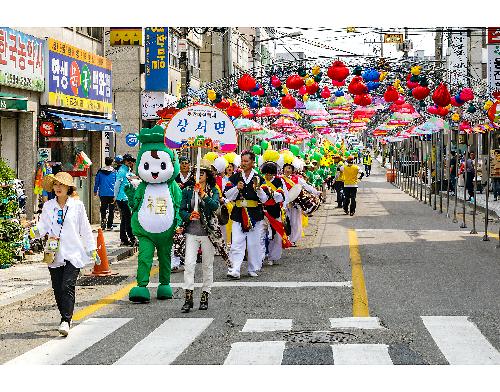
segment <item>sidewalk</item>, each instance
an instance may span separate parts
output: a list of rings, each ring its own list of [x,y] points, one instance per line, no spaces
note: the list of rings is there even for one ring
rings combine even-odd
[[[51,287],[50,278],[48,274],[46,264],[42,262],[43,257],[43,253],[40,253],[32,255],[28,255],[25,260],[6,269],[0,269],[0,307],[21,300],[32,297],[42,292]],[[120,263],[118,262],[135,254],[136,249],[131,247],[124,247],[120,246],[119,230],[119,225],[116,225],[113,231],[103,231],[104,235],[108,259],[111,265]],[[94,237],[97,242],[97,236],[99,225],[92,225]]]
[[[488,207],[490,218],[500,219],[500,201],[493,201],[493,192],[490,192],[488,203]],[[484,213],[486,212],[486,192],[484,189],[482,194],[478,192],[476,195],[476,199],[477,211]],[[457,187],[458,195],[457,193],[458,204],[462,205],[464,198],[464,187],[459,185]],[[467,207],[473,210],[474,203],[472,202],[467,202]],[[376,158],[382,168],[382,161],[381,157]],[[450,195],[450,205],[453,201],[455,196]],[[443,199],[445,199],[447,193],[445,189],[442,193],[443,193]],[[390,164],[387,162],[385,168],[390,168]],[[428,185],[426,189],[429,189]]]

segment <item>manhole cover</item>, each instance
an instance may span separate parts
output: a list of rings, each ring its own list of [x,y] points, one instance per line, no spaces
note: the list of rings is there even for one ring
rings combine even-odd
[[[284,333],[284,336],[288,342],[301,343],[348,343],[358,338],[353,333],[334,331],[296,331]]]
[[[87,286],[110,285],[117,285],[129,277],[125,275],[121,275],[119,276],[101,276],[103,277],[95,276],[86,276],[80,277],[77,281],[76,286]]]

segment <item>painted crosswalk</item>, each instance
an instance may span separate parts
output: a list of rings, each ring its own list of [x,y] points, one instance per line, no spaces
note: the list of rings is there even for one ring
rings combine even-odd
[[[386,344],[379,339],[375,342],[363,341],[355,341],[336,343],[326,343],[321,346],[311,343],[306,350],[298,350],[292,339],[287,338],[295,332],[293,319],[267,318],[263,319],[247,319],[243,326],[234,332],[220,349],[221,356],[217,362],[226,365],[280,365],[301,351],[309,353],[317,347],[325,357],[325,350],[329,350],[329,363],[336,365],[389,365],[402,362],[391,358],[391,341]],[[205,333],[211,336],[222,333],[214,318],[169,318],[149,333],[145,332],[143,337],[117,360],[114,364],[150,364],[163,365],[183,362],[182,356],[197,340],[203,341]],[[437,348],[450,364],[500,364],[500,353],[488,340],[476,325],[465,316],[422,316],[422,331],[427,331],[436,344]],[[68,338],[57,338],[47,342],[25,353],[6,363],[8,365],[18,365],[63,364],[77,357],[90,347],[97,347],[106,339],[113,336],[119,329],[122,334],[133,328],[133,318],[90,318],[72,328]],[[340,331],[356,333],[368,332],[372,336],[381,336],[389,331],[377,317],[346,317],[329,319],[331,332]]]

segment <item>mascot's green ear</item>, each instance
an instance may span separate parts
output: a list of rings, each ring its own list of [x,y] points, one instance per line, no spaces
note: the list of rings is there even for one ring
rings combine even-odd
[[[152,128],[142,128],[139,134],[139,140],[142,144],[153,143],[163,143],[164,141],[164,130],[161,126],[157,125],[156,125]]]

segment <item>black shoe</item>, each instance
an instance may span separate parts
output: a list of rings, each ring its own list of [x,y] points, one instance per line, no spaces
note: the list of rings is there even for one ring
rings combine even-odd
[[[181,310],[182,312],[187,313],[193,308],[193,290],[185,290],[185,302],[182,307]]]
[[[208,301],[209,293],[205,291],[203,291],[201,296],[199,310],[207,310],[208,308]]]
[[[345,214],[348,215],[350,213],[346,210],[344,210]]]
[[[350,216],[353,216],[354,214],[354,212],[350,212]]]

